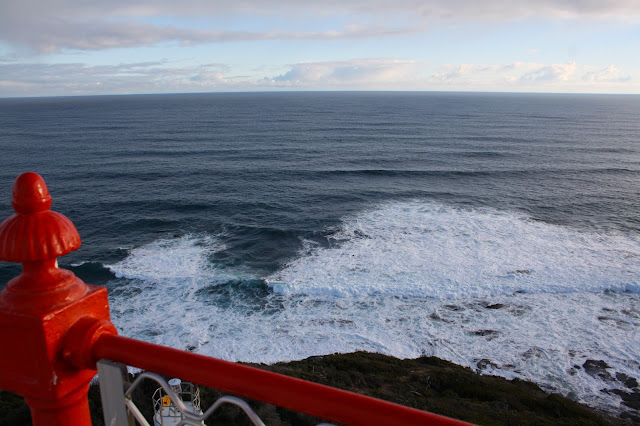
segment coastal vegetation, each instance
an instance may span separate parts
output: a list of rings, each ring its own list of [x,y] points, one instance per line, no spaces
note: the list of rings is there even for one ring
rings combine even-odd
[[[619,417],[600,412],[559,395],[546,393],[533,383],[516,379],[512,380],[480,374],[476,371],[433,357],[402,360],[380,354],[357,352],[313,357],[304,360],[270,365],[250,365],[271,371],[355,392],[482,425],[600,425],[640,423],[640,419],[629,410]],[[251,406],[267,425],[314,425],[322,420],[263,403],[249,400]],[[8,392],[0,391],[0,426],[29,425],[30,421],[28,409],[19,397]],[[213,414],[206,422],[210,425],[249,425],[249,421],[236,407],[226,406]],[[149,420],[152,414],[151,396],[158,384],[151,381],[144,381],[134,394],[134,401]],[[93,425],[103,425],[102,411],[98,386],[92,385],[89,394]],[[216,390],[201,387],[202,408],[206,409],[223,394]]]

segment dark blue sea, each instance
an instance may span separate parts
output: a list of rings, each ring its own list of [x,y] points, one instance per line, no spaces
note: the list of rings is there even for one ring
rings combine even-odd
[[[82,248],[58,260],[86,282],[108,287],[113,321],[123,335],[231,360],[271,363],[331,353],[364,350],[405,358],[434,355],[488,374],[527,379],[588,404],[615,411],[628,411],[619,395],[630,391],[628,378],[640,381],[640,96],[526,94],[341,92],[337,93],[258,93],[120,96],[0,99],[0,219],[10,215],[12,182],[21,172],[36,171],[44,177],[54,200],[52,208],[73,220],[83,240]],[[19,266],[0,262],[0,287],[20,272]]]

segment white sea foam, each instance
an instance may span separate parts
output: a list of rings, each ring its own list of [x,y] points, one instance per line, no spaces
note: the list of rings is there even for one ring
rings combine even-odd
[[[341,229],[331,237],[336,247],[315,249],[311,254],[297,258],[279,272],[267,278],[275,291],[287,294],[340,295],[357,296],[379,294],[409,297],[432,297],[441,298],[498,296],[515,292],[552,293],[610,290],[640,292],[640,238],[590,234],[531,220],[519,215],[494,211],[461,210],[433,203],[408,202],[390,204],[361,214],[346,221]]]
[[[640,269],[640,244],[637,236],[591,234],[533,221],[521,215],[494,211],[460,210],[432,203],[409,202],[388,204],[346,220],[331,238],[331,249],[307,243],[299,257],[266,280],[275,291],[262,298],[242,297],[231,291],[221,303],[205,291],[229,280],[259,279],[240,270],[220,269],[208,261],[208,255],[224,248],[216,237],[188,236],[155,242],[133,250],[125,260],[109,267],[119,276],[129,278],[110,292],[114,322],[124,335],[230,360],[272,363],[322,354],[360,350],[379,352],[402,358],[433,355],[488,373],[531,380],[549,390],[559,392],[591,405],[613,409],[620,408],[620,398],[601,389],[626,389],[615,377],[619,372],[640,381]],[[592,376],[583,366],[588,359],[606,362],[609,375]]]
[[[110,305],[115,322],[127,335],[170,346],[183,348],[187,345],[197,345],[211,318],[203,314],[201,305],[196,298],[196,292],[200,289],[213,284],[223,282],[228,275],[213,270],[207,256],[225,247],[213,237],[186,235],[178,238],[162,239],[131,250],[129,256],[120,262],[106,266],[119,278],[124,278],[128,280],[110,291]]]
[[[187,235],[178,238],[158,240],[146,245],[133,249],[127,258],[113,265],[107,266],[118,278],[138,279],[164,283],[175,278],[192,280],[209,276],[207,272],[209,264],[206,257],[208,253],[223,249],[222,245],[209,237]]]

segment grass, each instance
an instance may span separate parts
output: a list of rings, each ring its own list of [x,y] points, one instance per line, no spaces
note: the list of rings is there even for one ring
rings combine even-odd
[[[474,371],[434,357],[423,357],[415,359],[403,360],[379,354],[358,352],[349,354],[337,354],[272,365],[251,365],[263,369],[359,393],[481,425],[598,425],[629,424],[634,420],[614,418],[556,394],[548,394],[533,383],[520,380],[509,380],[499,377],[479,375]],[[247,401],[267,425],[315,425],[321,421],[309,416],[255,401]],[[8,392],[0,392],[0,425],[29,425],[30,420],[28,411],[19,397]],[[226,407],[213,414],[207,421],[207,425],[250,425],[249,421],[236,407]],[[142,386],[134,392],[134,401],[150,420],[152,412],[151,396],[157,385],[150,381],[144,381]],[[98,386],[92,386],[89,395],[94,425],[103,425]],[[213,389],[201,388],[202,408],[206,409],[223,394]]]

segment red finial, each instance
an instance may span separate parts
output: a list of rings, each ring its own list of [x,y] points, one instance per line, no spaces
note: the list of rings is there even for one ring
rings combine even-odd
[[[23,214],[30,214],[45,211],[50,208],[52,200],[45,183],[42,177],[36,173],[32,172],[26,172],[19,176],[16,180],[13,187],[13,195],[12,204],[16,212]]]
[[[45,183],[41,176],[32,172],[27,172],[19,176],[14,183],[12,204],[16,213],[0,224],[0,260],[15,262],[28,262],[54,259],[79,248],[81,241],[78,233],[72,222],[63,215],[49,210],[52,201]]]

